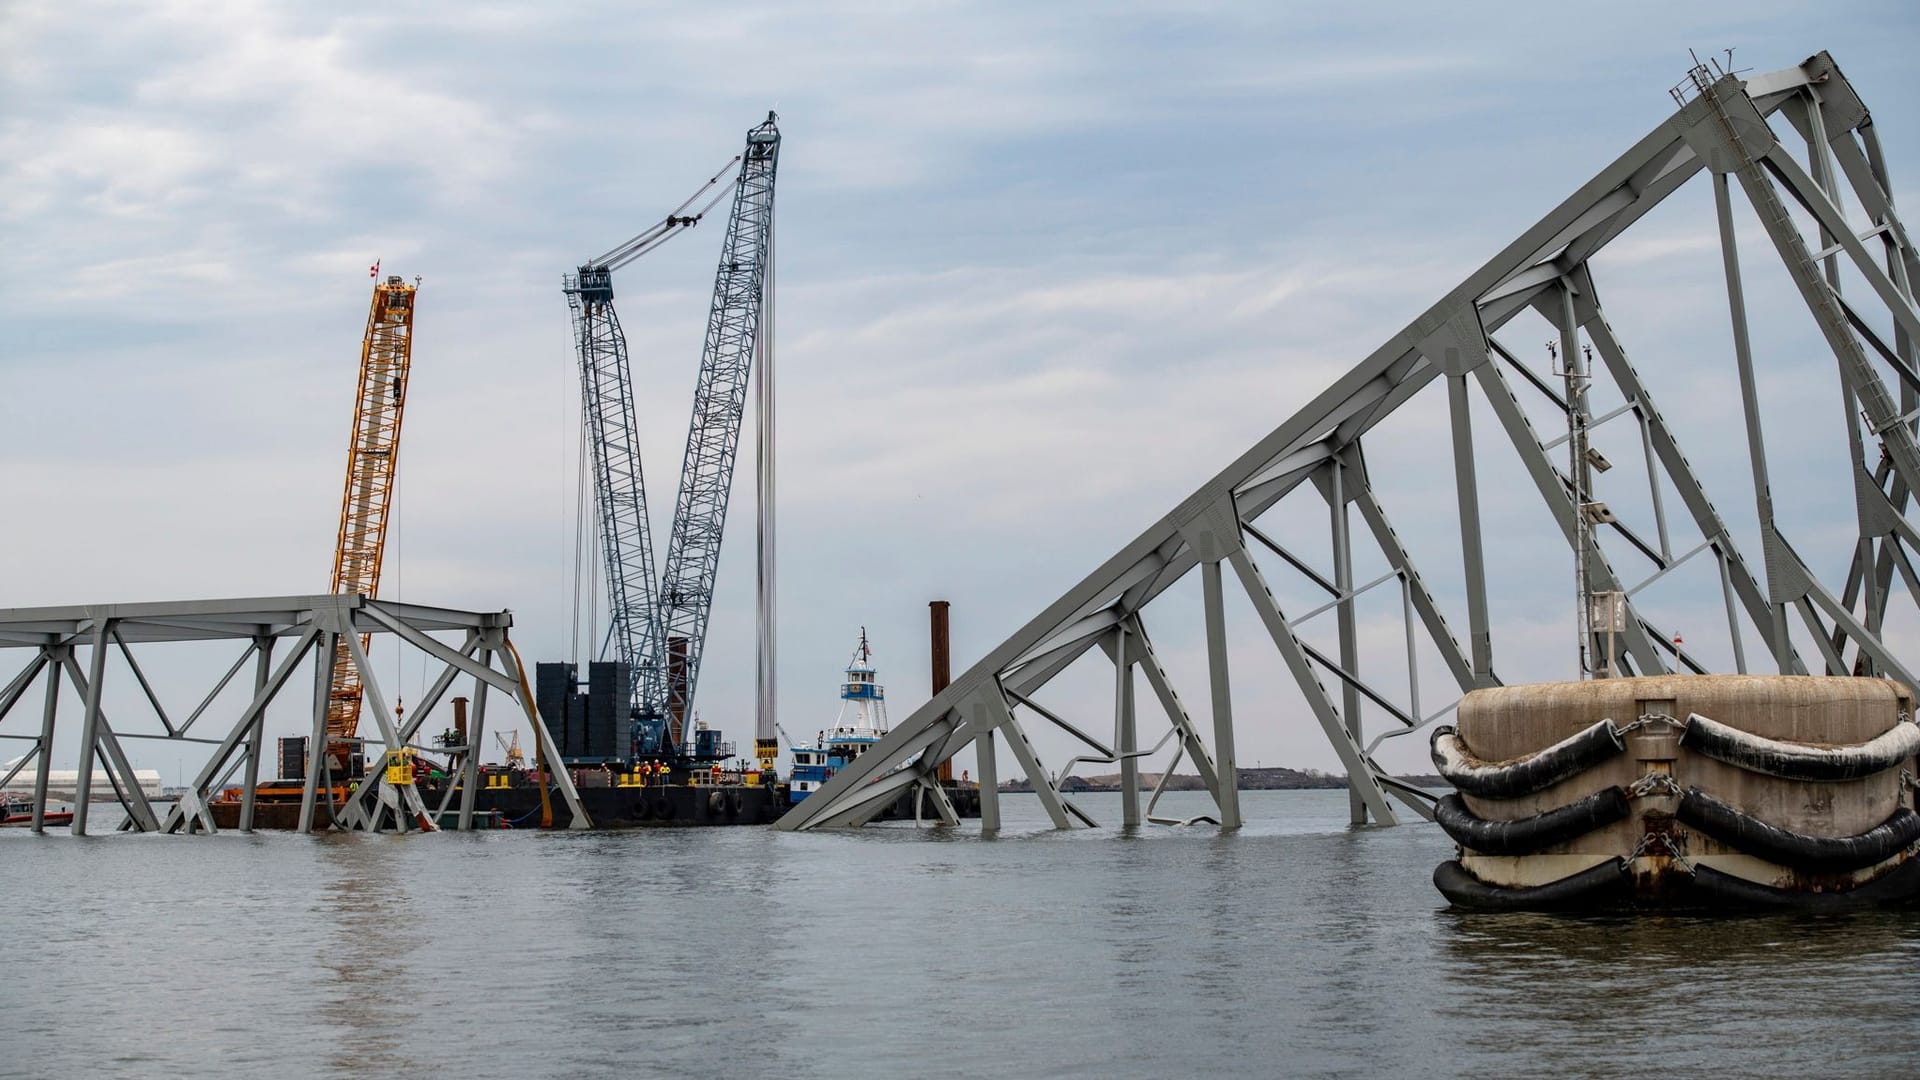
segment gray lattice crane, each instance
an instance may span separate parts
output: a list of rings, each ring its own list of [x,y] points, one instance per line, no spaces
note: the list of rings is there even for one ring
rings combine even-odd
[[[564,288],[572,313],[581,369],[584,423],[591,455],[609,602],[609,637],[631,672],[635,751],[687,756],[693,749],[687,730],[709,619],[748,384],[770,295],[774,183],[780,140],[774,113],[767,120],[748,131],[745,150],[662,221],[565,277]],[[613,303],[612,273],[695,225],[725,196],[724,189],[693,214],[686,212],[721,183],[736,163],[731,211],[716,276],[664,573],[657,583],[626,344]]]

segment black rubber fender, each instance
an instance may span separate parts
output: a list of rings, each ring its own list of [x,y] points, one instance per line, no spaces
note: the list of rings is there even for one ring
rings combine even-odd
[[[1843,911],[1920,902],[1920,858],[1908,858],[1891,870],[1870,881],[1845,891],[1825,892],[1778,888],[1754,882],[1703,866],[1696,866],[1692,885],[1697,901],[1719,907],[1811,911]]]
[[[1790,831],[1760,820],[1719,799],[1695,788],[1686,791],[1676,811],[1677,820],[1735,849],[1785,867],[1812,872],[1835,872],[1852,871],[1883,862],[1920,840],[1920,814],[1900,806],[1884,822],[1861,834],[1842,837],[1820,837]]]
[[[1904,719],[1866,743],[1830,747],[1771,739],[1749,733],[1698,714],[1691,714],[1680,736],[1681,747],[1751,772],[1809,782],[1832,782],[1858,779],[1878,774],[1920,754],[1920,726]]]
[[[1454,907],[1484,911],[1536,911],[1615,908],[1627,905],[1631,898],[1631,882],[1622,859],[1615,857],[1588,869],[1540,886],[1511,888],[1488,884],[1474,877],[1457,859],[1442,863],[1434,870],[1433,883]]]
[[[649,801],[644,795],[634,800],[633,809],[636,820],[647,821],[651,819],[653,815]]]
[[[1431,756],[1441,776],[1458,789],[1469,794],[1490,798],[1511,798],[1535,793],[1625,752],[1625,742],[1611,720],[1603,720],[1578,733],[1531,754],[1501,762],[1488,762],[1474,756],[1450,724],[1437,728],[1430,742]]]
[[[1626,792],[1618,786],[1612,786],[1560,807],[1526,818],[1505,821],[1484,819],[1475,814],[1458,794],[1448,794],[1435,805],[1435,820],[1453,841],[1472,851],[1490,855],[1525,855],[1565,842],[1626,818],[1632,809]]]

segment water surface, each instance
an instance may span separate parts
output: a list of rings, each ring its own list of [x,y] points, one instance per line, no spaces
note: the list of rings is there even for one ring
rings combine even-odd
[[[27,1076],[253,1076],[290,1067],[300,1075],[1060,1076],[1695,1075],[1920,1074],[1920,912],[1798,917],[1606,919],[1450,913],[1428,879],[1452,848],[1434,826],[1349,830],[1344,792],[1246,792],[1247,828],[1226,836],[1209,827],[1050,831],[1031,796],[1006,796],[1004,835],[894,827],[800,835],[753,829],[408,836],[35,837],[13,829],[0,833],[0,955],[6,956],[0,1073]],[[1100,821],[1118,820],[1116,795],[1078,797]],[[1161,807],[1201,813],[1205,796],[1175,793]]]

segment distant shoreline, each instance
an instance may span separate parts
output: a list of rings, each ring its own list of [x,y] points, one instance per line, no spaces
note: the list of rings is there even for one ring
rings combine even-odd
[[[1348,786],[1346,777],[1313,770],[1298,770],[1281,767],[1243,767],[1237,770],[1238,789],[1244,791],[1275,790],[1343,790]],[[1059,788],[1064,792],[1103,792],[1120,790],[1120,774],[1112,773],[1085,777],[1071,776]],[[1202,791],[1206,788],[1197,774],[1174,773],[1168,778],[1165,791]],[[1438,775],[1410,774],[1398,778],[1417,787],[1444,789],[1450,786]],[[1011,793],[1031,792],[1032,788],[1026,779],[1016,779],[999,785],[999,791]],[[1161,774],[1142,772],[1138,781],[1143,788],[1151,789],[1159,782]]]

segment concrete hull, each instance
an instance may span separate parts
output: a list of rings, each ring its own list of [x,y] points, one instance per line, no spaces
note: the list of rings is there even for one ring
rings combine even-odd
[[[1690,717],[1705,717],[1756,738],[1755,744],[1832,755],[1886,736],[1913,714],[1912,692],[1900,684],[1874,678],[1717,676],[1650,677],[1494,688],[1472,692],[1461,702],[1457,732],[1435,736],[1437,765],[1446,738],[1484,766],[1479,778],[1520,765],[1602,721],[1613,722],[1619,747],[1606,758],[1536,790],[1492,796],[1472,792],[1474,777],[1456,778],[1469,821],[1524,824],[1582,799],[1617,788],[1627,796],[1625,815],[1577,836],[1527,850],[1485,851],[1462,843],[1457,860],[1436,874],[1436,884],[1459,907],[1714,907],[1761,903],[1816,906],[1905,901],[1920,892],[1920,858],[1902,830],[1889,842],[1886,825],[1904,824],[1914,807],[1913,758],[1892,761],[1866,775],[1829,781],[1772,775],[1701,752],[1687,736]],[[1729,829],[1703,827],[1696,807],[1717,803],[1730,818],[1793,842],[1760,855],[1728,840]],[[1847,866],[1819,853],[1865,836],[1882,843],[1848,848],[1886,856],[1866,865]],[[1571,886],[1584,881],[1584,898]]]

